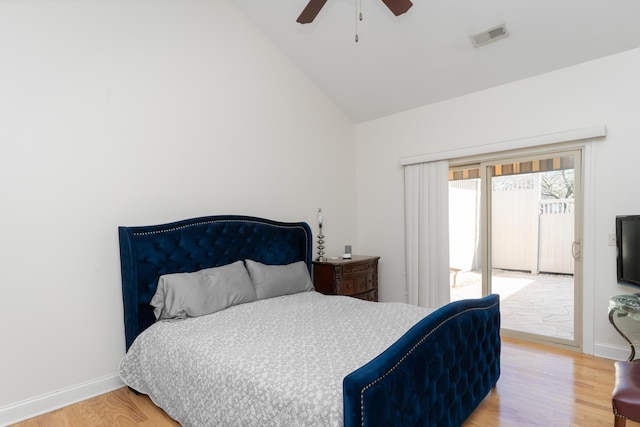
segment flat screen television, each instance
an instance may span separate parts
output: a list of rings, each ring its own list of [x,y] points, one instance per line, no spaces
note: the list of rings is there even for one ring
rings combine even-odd
[[[640,215],[616,216],[616,235],[617,257],[617,277],[618,283],[631,285],[640,287]]]

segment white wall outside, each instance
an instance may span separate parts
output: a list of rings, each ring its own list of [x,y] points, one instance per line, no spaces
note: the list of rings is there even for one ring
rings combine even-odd
[[[480,210],[480,178],[449,181],[449,257],[450,267],[463,271],[479,270],[481,266],[480,251],[481,253],[479,224]]]
[[[500,181],[509,183],[508,187],[501,190],[494,188],[491,197],[491,231],[492,235],[491,248],[491,267],[496,268],[514,270],[526,270],[536,272],[534,246],[534,239],[538,239],[537,217],[536,213],[538,205],[539,193],[539,187],[535,185],[531,175],[514,175],[516,176],[495,177],[492,182]]]
[[[575,224],[574,200],[560,200],[555,202],[555,206],[571,207],[570,210],[552,211],[545,213],[539,214],[539,227],[540,231],[539,246],[538,271],[547,272],[563,274],[573,274],[574,270],[574,259],[572,254],[573,248]],[[552,206],[554,201],[546,201],[543,206]]]

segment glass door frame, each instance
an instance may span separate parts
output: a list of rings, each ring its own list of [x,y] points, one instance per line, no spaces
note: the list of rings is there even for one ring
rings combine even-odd
[[[583,239],[583,226],[584,188],[583,163],[585,158],[584,147],[580,146],[569,147],[541,147],[489,154],[478,158],[451,162],[451,169],[462,166],[480,168],[481,190],[481,206],[480,230],[482,258],[482,295],[488,295],[491,291],[491,274],[485,274],[491,271],[492,261],[491,256],[491,208],[492,180],[488,178],[493,176],[493,168],[497,165],[506,163],[523,162],[570,155],[574,157],[574,201],[575,205],[574,216],[574,244],[572,249],[578,256],[574,258],[574,305],[573,340],[552,337],[502,328],[502,335],[526,340],[576,349],[582,349],[583,333],[583,258],[581,254],[581,247]]]

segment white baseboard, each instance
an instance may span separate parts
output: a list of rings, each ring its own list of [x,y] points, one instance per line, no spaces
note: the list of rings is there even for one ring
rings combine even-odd
[[[12,404],[6,406],[0,407],[0,426],[7,426],[60,408],[84,400],[115,390],[125,385],[117,374],[112,374],[42,395]]]
[[[594,356],[615,360],[626,360],[630,355],[630,346],[617,346],[605,343],[594,343]],[[637,349],[638,352],[640,357],[640,349]]]

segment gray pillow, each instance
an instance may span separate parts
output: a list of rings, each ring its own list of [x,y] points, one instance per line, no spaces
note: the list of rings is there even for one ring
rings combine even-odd
[[[301,292],[314,290],[313,284],[310,278],[306,264],[302,261],[286,265],[267,265],[251,260],[244,260],[248,271],[255,288],[256,294],[258,299],[264,299]]]
[[[195,317],[213,313],[234,305],[249,302],[256,300],[256,292],[242,260],[224,266],[205,269],[191,273],[177,273],[164,275],[159,278],[157,290],[151,301],[156,319],[182,319],[188,317]]]

